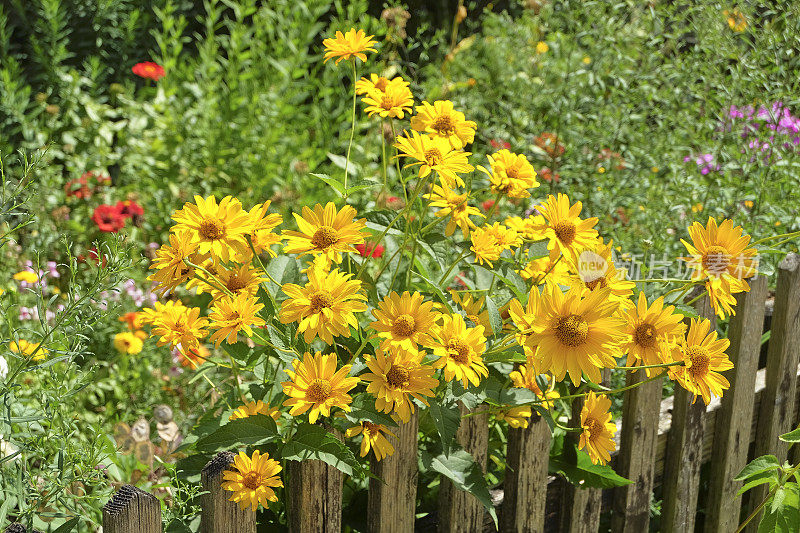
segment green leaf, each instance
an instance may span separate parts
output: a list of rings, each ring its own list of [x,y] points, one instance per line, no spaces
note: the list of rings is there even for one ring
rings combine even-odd
[[[243,341],[240,341],[234,344],[222,343],[223,350],[241,365],[246,365],[252,349]]]
[[[763,484],[779,483],[779,472],[775,469],[770,471],[764,471],[752,475],[747,478],[748,480],[739,491],[736,495],[740,495],[754,487]]]
[[[352,411],[344,413],[345,418],[351,422],[356,423],[363,421],[367,421],[378,424],[382,424],[388,427],[395,427],[398,425],[391,416],[385,413],[376,410],[374,398],[367,394],[359,394],[353,398],[353,401],[350,406]]]
[[[486,394],[488,399],[493,401],[496,405],[517,405],[528,404],[539,399],[533,392],[526,388],[506,387],[504,382],[499,381],[495,375],[491,375],[486,381]]]
[[[53,533],[66,533],[75,529],[78,524],[80,519],[78,516],[67,521],[52,532]]]
[[[197,441],[196,446],[198,450],[206,452],[233,449],[243,445],[257,445],[279,439],[275,422],[270,416],[260,414],[241,419],[233,420]]]
[[[360,477],[364,474],[361,465],[352,452],[343,443],[321,426],[304,423],[299,426],[291,439],[284,445],[281,456],[285,460],[301,461],[308,459],[315,459],[323,461],[348,475],[356,475]]]
[[[600,488],[604,489],[628,485],[631,481],[619,475],[608,465],[594,465],[585,451],[575,451],[575,462],[568,459],[568,454],[566,450],[561,455],[550,458],[550,468],[563,474],[571,484],[587,488]],[[568,444],[564,443],[565,449]]]
[[[475,496],[484,506],[497,526],[497,517],[482,469],[468,452],[462,449],[457,449],[448,454],[440,454],[435,456],[426,452],[422,452],[422,462],[425,467],[443,475],[452,481],[454,486]]]
[[[498,333],[502,331],[502,319],[500,315],[499,310],[493,299],[487,294],[485,298],[485,303],[488,313],[490,323],[492,331]]]
[[[785,442],[794,443],[800,442],[800,427],[788,433],[779,436],[779,439]]]
[[[775,513],[780,510],[783,506],[784,501],[786,497],[786,492],[784,488],[780,486],[775,492],[769,504],[769,513]]]
[[[457,431],[461,421],[461,413],[458,405],[453,402],[446,403],[440,403],[439,398],[433,398],[429,400],[429,407],[428,411],[441,438],[441,443],[444,450],[448,451]]]
[[[285,255],[280,255],[270,260],[266,267],[266,271],[275,282],[281,285],[288,283],[293,283],[300,279],[300,273],[297,265],[297,261],[294,257],[290,257]],[[277,293],[278,288],[274,286],[271,282],[269,285]]]
[[[775,456],[771,455],[767,455],[756,458],[742,469],[738,475],[733,479],[737,481],[742,481],[756,474],[772,470],[777,470],[780,468],[780,464]]]
[[[335,179],[325,174],[310,173],[310,175],[322,181],[331,187],[340,197],[344,197],[344,187],[342,183]]]

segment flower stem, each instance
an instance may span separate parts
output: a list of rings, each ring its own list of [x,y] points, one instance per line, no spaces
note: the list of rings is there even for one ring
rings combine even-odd
[[[347,151],[343,182],[344,186],[344,192],[343,197],[346,202],[348,194],[347,192],[348,188],[347,186],[349,171],[349,164],[352,145],[354,137],[356,118],[356,88],[355,86],[357,79],[356,63],[354,59],[352,62],[353,72],[353,88],[352,111],[352,120],[350,138]]]

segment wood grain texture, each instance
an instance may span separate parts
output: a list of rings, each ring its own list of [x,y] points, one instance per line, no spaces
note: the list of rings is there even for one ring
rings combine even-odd
[[[103,533],[162,533],[161,509],[159,500],[154,496],[131,485],[123,485],[103,508]]]
[[[675,390],[671,425],[667,440],[664,463],[662,517],[662,532],[667,533],[682,533],[694,530],[697,502],[700,483],[700,472],[703,455],[703,443],[706,406],[700,397],[693,403],[693,394],[677,384]],[[706,295],[694,304],[699,316],[707,318],[711,321],[711,328],[715,327],[715,314]]]
[[[343,472],[319,460],[304,460],[302,461],[287,461],[286,468],[287,477],[285,481],[289,519],[289,532],[294,533],[339,533],[342,528],[342,494]],[[341,440],[341,433],[334,431],[334,435]]]
[[[650,515],[650,501],[654,483],[654,459],[656,450],[663,377],[626,391],[623,400],[622,428],[615,470],[622,476],[632,480],[632,484],[614,489],[612,531],[637,533],[648,530]],[[647,380],[646,371],[640,370],[634,373],[627,373],[626,385],[632,385]]]
[[[441,480],[439,498],[439,518],[438,531],[442,533],[469,533],[482,531],[486,511],[480,501],[471,494],[460,490],[454,487],[451,481],[443,477]],[[470,453],[485,472],[488,452],[488,416],[485,412],[474,416],[464,417],[469,411],[462,404],[461,408],[462,416],[460,425],[456,435],[457,440],[466,451]],[[480,410],[483,406],[479,406],[475,409]]]
[[[730,389],[725,391],[716,414],[713,446],[711,456],[711,474],[704,532],[709,533],[728,533],[737,529],[741,507],[741,497],[736,495],[743,484],[733,479],[747,463],[755,398],[755,387],[767,295],[767,279],[763,276],[751,282],[751,291],[737,294],[736,315],[731,318],[728,334],[731,343],[728,354],[735,367],[724,374],[730,383]]]
[[[766,375],[766,384],[760,407],[754,457],[769,454],[775,455],[781,463],[787,459],[788,444],[778,440],[778,436],[793,429],[796,425],[794,418],[796,390],[797,383],[794,377],[800,355],[800,257],[796,254],[788,254],[779,266],[775,292],[775,303],[767,356]],[[751,490],[749,510],[753,509],[768,494],[765,486]],[[756,531],[759,518],[755,518],[748,527],[747,531]]]
[[[544,531],[545,510],[547,487],[549,454],[552,435],[549,427],[544,419],[534,412],[530,419],[528,428],[509,428],[507,450],[507,464],[504,485],[503,503],[500,514],[500,531],[504,533],[540,533]]]
[[[228,469],[234,462],[235,453],[225,451],[219,453],[202,469],[201,476],[202,488],[207,492],[201,496],[202,511],[200,532],[205,533],[256,533],[256,513],[249,508],[243,509],[236,503],[228,500],[232,493],[223,489],[221,485],[223,481],[223,472]]]
[[[367,530],[371,533],[403,533],[413,531],[416,511],[416,497],[418,474],[418,447],[417,443],[418,431],[418,411],[416,411],[407,423],[400,424],[398,428],[391,428],[398,438],[387,437],[395,448],[394,454],[379,461],[372,459],[371,470],[380,479],[370,478],[369,485],[367,520]]]

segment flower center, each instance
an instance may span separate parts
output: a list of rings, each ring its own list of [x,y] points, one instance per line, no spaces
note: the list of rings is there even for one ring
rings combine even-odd
[[[320,226],[311,238],[311,244],[318,249],[324,250],[337,243],[339,239],[337,231],[333,228],[329,226]]]
[[[416,324],[414,318],[407,314],[402,314],[395,319],[392,329],[393,334],[400,337],[409,337],[415,332]]]
[[[633,336],[636,344],[645,348],[649,348],[655,345],[657,332],[655,327],[652,324],[644,323],[636,327]]]
[[[572,315],[559,317],[556,321],[554,327],[556,338],[564,345],[572,347],[580,346],[585,343],[588,335],[588,324],[580,315]]]
[[[386,379],[389,386],[393,388],[406,387],[409,382],[410,373],[406,368],[392,364],[389,370],[386,374]]]
[[[380,425],[369,422],[363,422],[363,425],[364,429],[367,433],[371,435],[375,435],[379,434],[380,430]]]
[[[383,77],[379,77],[377,81],[375,82],[374,87],[380,91],[385,91],[385,90],[388,85],[389,81],[387,78]]]
[[[574,223],[564,220],[562,220],[555,224],[553,229],[557,237],[563,244],[567,245],[571,244],[575,237],[576,233],[576,227]]]
[[[455,133],[455,127],[454,123],[452,119],[449,115],[439,115],[434,121],[431,126],[435,131],[442,135],[451,135]]]
[[[587,418],[583,425],[584,429],[588,431],[590,440],[594,440],[602,434],[603,429],[603,425],[597,420],[593,418]]]
[[[264,476],[256,472],[249,472],[243,476],[242,484],[246,487],[251,490],[256,490],[263,484],[264,480]]]
[[[599,287],[600,289],[607,287],[608,282],[604,275],[591,281],[586,281],[585,283],[586,287],[590,289],[590,290],[594,290]]]
[[[506,169],[506,174],[509,178],[513,179],[517,179],[519,175],[518,170],[516,167],[509,167],[507,168]]]
[[[222,238],[225,234],[225,226],[219,219],[211,217],[213,218],[206,218],[200,223],[199,232],[200,236],[207,240],[217,240]]]
[[[385,110],[391,110],[395,105],[394,97],[393,99],[390,95],[384,95],[381,100],[380,107]]]
[[[436,148],[432,148],[424,152],[424,156],[427,164],[430,166],[435,166],[441,164],[443,159],[440,150]]]
[[[452,359],[457,363],[465,365],[470,362],[470,349],[467,343],[460,339],[451,339],[448,343],[448,348]]]
[[[310,298],[311,305],[313,313],[318,313],[324,308],[328,308],[332,306],[333,300],[330,294],[323,291],[319,291],[312,294]]]
[[[228,290],[235,293],[241,290],[247,286],[247,283],[241,278],[237,275],[233,275],[227,280],[226,286]]]
[[[332,388],[328,380],[320,379],[318,378],[313,380],[307,389],[306,394],[308,399],[315,403],[322,403],[328,399],[331,395]]]
[[[712,274],[722,274],[726,269],[730,263],[730,255],[724,247],[718,246],[710,246],[702,258],[702,266]]]
[[[706,349],[701,346],[688,346],[685,353],[691,364],[687,366],[687,370],[696,378],[705,376],[708,373],[710,364],[710,358]]]

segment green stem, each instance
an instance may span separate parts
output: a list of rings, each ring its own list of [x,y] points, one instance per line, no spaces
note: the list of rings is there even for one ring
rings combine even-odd
[[[778,489],[783,487],[788,480],[800,467],[800,463],[798,463],[782,477],[779,483],[772,488],[765,498],[753,511],[737,529],[735,533],[741,533],[744,529],[762,510],[777,491]]]
[[[446,281],[450,274],[458,263],[469,255],[472,252],[468,249],[459,256],[450,266],[440,279],[437,285],[441,287],[444,282]]]
[[[350,138],[347,151],[345,168],[344,171],[344,193],[343,198],[346,202],[348,196],[347,192],[347,188],[349,168],[349,163],[352,145],[354,137],[356,118],[356,90],[355,86],[357,79],[356,63],[354,59],[352,60],[353,74],[353,88],[352,111],[352,120]]]

